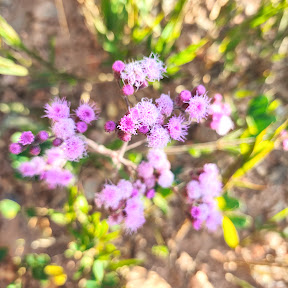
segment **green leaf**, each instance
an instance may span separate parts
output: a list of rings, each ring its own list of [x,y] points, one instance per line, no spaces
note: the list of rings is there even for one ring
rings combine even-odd
[[[279,212],[269,219],[269,221],[275,222],[279,222],[285,219],[286,217],[287,219],[288,213],[288,207],[284,209]]]
[[[87,214],[89,211],[89,207],[86,197],[83,195],[79,195],[76,199],[74,204],[74,208],[75,210],[79,210],[84,213]]]
[[[229,247],[234,248],[238,246],[239,242],[239,238],[238,233],[232,221],[226,216],[225,217],[224,215],[222,224],[224,239],[225,241]]]
[[[4,18],[0,16],[0,36],[3,38],[7,45],[18,47],[19,47],[23,44],[22,43],[19,36],[13,28],[8,24]]]
[[[167,246],[165,245],[154,245],[151,250],[153,254],[159,257],[165,258],[168,257],[169,253],[169,250]]]
[[[250,226],[252,222],[250,217],[248,215],[232,214],[227,214],[227,216],[232,222],[235,226],[235,227],[240,229],[242,228],[246,228]]]
[[[239,200],[235,198],[228,196],[228,193],[226,193],[221,196],[217,198],[219,208],[223,211],[226,211],[238,209],[240,205]]]
[[[8,219],[14,219],[20,210],[21,206],[17,203],[14,201],[7,199],[3,199],[5,200],[0,201],[0,211],[5,218]]]
[[[95,260],[93,264],[93,266],[92,270],[94,275],[96,279],[97,280],[101,283],[104,277],[104,273],[106,264],[106,261],[99,260]]]
[[[101,283],[100,285],[97,281],[93,280],[87,280],[86,282],[86,286],[84,287],[89,288],[101,288]]]
[[[6,247],[0,247],[0,262],[5,258],[8,252],[8,248]]]
[[[0,56],[0,74],[9,75],[21,76],[25,76],[28,75],[28,71],[25,67],[15,64],[12,60],[4,58]]]
[[[155,193],[155,195],[153,199],[154,204],[160,208],[163,212],[165,214],[167,214],[169,209],[169,206],[166,199],[159,193],[157,193],[159,192]]]
[[[50,217],[52,221],[59,225],[63,226],[67,224],[68,222],[66,216],[65,218],[65,214],[57,212],[53,212]]]
[[[126,260],[121,260],[117,262],[110,262],[109,267],[108,265],[109,270],[115,270],[121,267],[126,266],[138,265],[142,263],[142,261],[138,259],[124,259]]]

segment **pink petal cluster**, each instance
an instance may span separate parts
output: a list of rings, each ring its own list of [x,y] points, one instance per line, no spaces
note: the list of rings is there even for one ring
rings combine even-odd
[[[166,71],[166,68],[162,61],[160,60],[158,55],[151,53],[149,57],[145,57],[139,61],[134,61],[125,64],[124,62],[118,60],[113,64],[112,68],[114,75],[116,79],[121,79],[124,85],[122,91],[124,95],[128,96],[134,94],[134,88],[137,90],[141,88],[144,88],[148,86],[148,82],[154,82],[163,79],[164,75]]]
[[[210,124],[210,128],[216,131],[217,133],[218,134],[222,136],[227,134],[228,132],[234,128],[234,124],[230,117],[231,113],[231,108],[229,104],[222,101],[223,99],[222,95],[218,94],[217,93],[214,97],[213,102],[210,106],[210,110],[209,113],[212,117]]]
[[[142,202],[141,198],[143,194],[143,190],[141,186],[138,182],[132,183],[127,180],[121,179],[117,185],[111,184],[105,184],[101,192],[95,194],[95,202],[98,207],[104,206],[105,209],[109,209],[110,215],[108,219],[110,225],[112,225],[124,223],[125,229],[130,232],[134,232],[138,230],[145,222],[143,200]]]
[[[198,231],[202,226],[205,221],[206,226],[209,231],[215,231],[222,222],[222,214],[218,211],[217,207],[217,203],[214,198],[220,196],[222,189],[222,183],[219,179],[219,170],[215,164],[210,163],[204,165],[203,170],[197,178],[194,177],[191,181],[187,183],[186,187],[186,191],[190,208],[190,212],[194,228]]]
[[[288,151],[288,132],[285,130],[283,130],[280,135],[280,139],[282,142],[282,146],[283,150]]]

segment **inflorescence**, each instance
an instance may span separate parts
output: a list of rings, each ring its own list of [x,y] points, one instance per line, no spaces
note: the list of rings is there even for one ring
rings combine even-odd
[[[61,99],[57,97],[50,103],[44,106],[46,115],[42,116],[51,119],[51,130],[52,132],[50,137],[48,131],[40,131],[35,137],[31,131],[23,132],[20,137],[17,143],[12,143],[9,148],[10,152],[17,155],[29,149],[30,154],[34,156],[39,156],[33,158],[29,161],[21,163],[18,169],[22,176],[27,177],[32,177],[37,176],[48,184],[50,188],[55,188],[57,185],[62,186],[68,186],[73,180],[74,176],[69,170],[64,168],[68,161],[78,161],[87,155],[85,138],[81,135],[88,129],[88,125],[93,121],[98,119],[98,109],[95,103],[91,103],[81,102],[74,114],[70,114],[70,103],[64,98]],[[40,157],[41,151],[41,144],[52,139],[52,148],[45,150]]]

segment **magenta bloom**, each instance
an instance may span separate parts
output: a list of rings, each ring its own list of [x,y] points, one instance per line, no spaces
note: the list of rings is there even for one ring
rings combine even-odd
[[[203,85],[199,85],[197,86],[192,90],[192,94],[193,96],[198,95],[204,95],[206,91],[206,89]]]
[[[141,64],[143,68],[143,70],[146,75],[148,81],[151,82],[158,81],[164,77],[164,73],[166,72],[166,68],[162,61],[160,60],[158,55],[153,53],[151,53],[149,57],[144,57],[144,58],[141,62]]]
[[[47,117],[52,120],[55,121],[59,121],[60,119],[67,118],[70,116],[70,102],[67,102],[65,98],[60,99],[58,97],[53,100],[54,101],[50,104],[51,105],[47,104],[44,106],[46,114],[42,117]]]
[[[166,164],[167,160],[169,162],[165,153],[162,149],[149,149],[147,156],[149,162],[155,169],[159,170],[163,169],[162,168],[167,166]],[[168,169],[170,169],[169,167]]]
[[[162,171],[158,179],[158,183],[161,187],[166,188],[168,188],[172,186],[174,179],[174,174],[169,170],[165,170],[163,171]]]
[[[118,182],[117,187],[119,188],[121,195],[121,199],[125,199],[129,198],[132,194],[133,190],[133,186],[131,182],[127,180],[122,179]]]
[[[106,209],[110,208],[115,209],[117,209],[120,201],[122,198],[121,192],[119,188],[117,186],[113,185],[106,184],[100,194],[97,194]]]
[[[55,138],[52,143],[52,145],[56,147],[60,146],[63,142],[63,140],[59,138]]]
[[[122,117],[118,126],[119,129],[127,133],[134,134],[136,134],[137,127],[137,123],[134,122],[131,116],[131,114],[127,114],[129,115],[125,115]]]
[[[142,202],[139,197],[134,197],[127,200],[125,211],[127,215],[125,219],[125,223],[126,229],[130,232],[134,232],[142,226],[145,222],[144,211],[144,207]]]
[[[56,137],[64,140],[74,135],[76,127],[75,126],[75,122],[70,118],[62,118],[64,119],[60,119],[52,125],[52,129],[53,133]]]
[[[150,199],[154,198],[155,194],[155,189],[151,189],[147,192],[146,196],[149,200]]]
[[[189,100],[189,105],[186,109],[185,111],[189,114],[190,119],[197,119],[195,120],[199,123],[201,119],[206,119],[208,115],[209,109],[209,104],[211,99],[209,99],[206,95],[202,95],[200,96],[196,95]]]
[[[9,150],[12,154],[13,154],[17,155],[21,153],[22,151],[22,146],[20,144],[16,143],[12,143],[11,145],[10,143]]]
[[[47,164],[55,167],[62,166],[66,163],[64,152],[61,148],[57,147],[53,147],[45,151],[46,158],[46,162]]]
[[[192,180],[187,184],[186,188],[188,196],[191,200],[194,200],[200,198],[202,196],[202,192],[201,187],[198,181],[194,180]]]
[[[181,116],[175,116],[171,117],[167,125],[167,128],[172,139],[184,142],[186,139],[186,135],[188,134],[187,129],[188,131],[188,125],[183,123],[185,120],[183,116],[179,115]]]
[[[143,161],[138,165],[137,170],[139,176],[145,179],[152,177],[153,175],[154,170],[152,165],[149,163],[145,161]]]
[[[208,230],[212,232],[216,231],[219,226],[221,226],[223,218],[223,216],[216,208],[212,210],[206,220],[206,226]]]
[[[49,170],[44,173],[43,178],[48,185],[51,189],[55,188],[58,186],[63,186],[65,187],[72,183],[73,177],[73,175],[69,170],[57,168],[52,168],[54,169]]]
[[[135,108],[138,112],[139,118],[140,123],[145,126],[152,126],[156,123],[158,118],[160,114],[160,112],[157,108],[152,102],[152,99],[142,98],[142,101],[138,103],[135,107]]]
[[[85,133],[87,131],[88,127],[88,126],[85,122],[81,121],[79,122],[77,122],[76,125],[77,131],[80,133]]]
[[[83,103],[75,110],[77,116],[80,120],[85,122],[85,123],[89,124],[93,121],[98,119],[97,110],[97,108],[95,104]]]
[[[169,95],[163,94],[161,94],[160,98],[156,99],[156,104],[161,113],[162,114],[163,114],[167,117],[168,117],[172,114],[173,108],[173,102]]]
[[[125,84],[122,88],[122,91],[125,96],[129,96],[134,94],[134,90],[133,86],[132,86],[128,84],[126,86]]]
[[[138,128],[138,132],[142,134],[147,134],[149,131],[149,127],[147,126],[141,126]]]
[[[36,137],[37,139],[38,140],[42,143],[48,140],[49,136],[48,132],[44,130],[42,131],[40,131],[37,135]]]
[[[151,188],[155,187],[156,183],[156,178],[153,174],[151,177],[147,178],[144,179],[144,183],[145,183],[147,189],[151,189]]]
[[[112,70],[113,70],[115,75],[117,75],[117,78],[120,77],[120,73],[125,69],[125,63],[119,60],[118,60],[114,62],[112,66]]]
[[[152,148],[163,148],[167,146],[167,145],[170,141],[170,136],[168,130],[158,125],[153,127],[149,134],[147,134],[147,136],[148,146]]]
[[[32,155],[36,156],[40,154],[41,150],[40,146],[33,146],[29,149],[31,150],[29,151],[31,155]]]
[[[34,136],[32,132],[31,131],[27,131],[22,133],[18,142],[19,143],[25,146],[25,145],[29,145],[29,144],[33,143],[34,139]]]
[[[107,121],[104,126],[104,130],[107,132],[111,132],[115,131],[116,127],[116,123],[113,121]]]
[[[46,164],[42,157],[34,157],[33,159],[27,162],[22,162],[19,167],[18,169],[21,174],[25,177],[31,177],[39,175],[43,173],[45,168]]]
[[[118,131],[118,134],[117,135],[119,139],[125,142],[129,142],[131,139],[132,138],[130,133],[127,133],[123,131]]]
[[[125,69],[122,71],[121,72],[120,76],[124,84],[128,84],[135,87],[138,89],[145,84],[146,80],[146,75],[144,71],[140,61],[134,61],[125,65]]]
[[[65,157],[70,161],[78,161],[85,156],[86,156],[87,152],[86,151],[86,143],[80,137],[76,136],[72,136],[65,141],[63,145],[64,153]]]

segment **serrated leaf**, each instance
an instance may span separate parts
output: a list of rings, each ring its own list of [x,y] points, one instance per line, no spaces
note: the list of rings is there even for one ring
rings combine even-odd
[[[234,248],[238,246],[239,242],[239,238],[238,233],[232,221],[226,216],[225,217],[224,215],[222,224],[224,239],[225,241],[229,247]]]
[[[20,65],[14,63],[12,60],[4,58],[0,56],[0,74],[6,75],[23,76],[29,75],[28,74],[28,70],[24,67]]]

